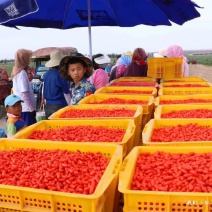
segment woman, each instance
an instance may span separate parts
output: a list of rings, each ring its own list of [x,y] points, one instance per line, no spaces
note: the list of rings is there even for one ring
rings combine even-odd
[[[15,65],[13,68],[11,75],[13,79],[13,93],[20,97],[23,101],[22,106],[22,111],[21,116],[24,121],[26,124],[26,126],[32,125],[32,124],[36,123],[36,100],[34,96],[33,91],[30,85],[27,73],[32,55],[33,51],[24,49],[19,49],[16,51],[15,58]]]
[[[68,82],[61,77],[59,73],[59,66],[60,62],[63,57],[62,51],[56,50],[50,53],[50,59],[45,65],[45,66],[50,68],[44,75],[43,100],[44,98],[45,100],[45,109],[46,119],[50,116],[55,112],[60,109],[70,104],[71,99]]]
[[[93,66],[95,71],[94,72],[91,77],[87,79],[91,84],[93,84],[96,90],[100,88],[105,87],[109,82],[109,80],[107,72],[104,70],[107,65],[111,62],[111,59],[106,55],[101,54],[97,54],[93,56]]]
[[[124,76],[124,73],[127,66],[131,63],[132,59],[130,55],[122,54],[119,60],[118,61],[116,66],[111,70],[111,74],[109,79],[110,83],[112,80],[120,78]]]
[[[127,67],[124,74],[125,77],[146,77],[147,75],[147,71],[148,67],[146,62],[147,56],[147,55],[144,49],[142,48],[136,48],[133,53],[132,60],[132,61]]]
[[[182,68],[183,72],[183,75],[184,77],[189,76],[189,67],[187,62],[187,58],[184,56],[184,52],[182,48],[183,47],[181,47],[177,45],[173,45],[169,47],[168,47],[164,54],[165,57],[172,58],[182,58],[183,60]]]

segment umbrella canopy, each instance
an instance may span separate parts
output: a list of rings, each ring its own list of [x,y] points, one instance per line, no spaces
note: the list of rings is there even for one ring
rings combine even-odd
[[[191,20],[200,16],[199,12],[196,9],[197,5],[190,0],[86,0],[37,0],[37,4],[39,8],[37,12],[28,15],[14,20],[10,20],[2,25],[11,27],[22,26],[28,27],[49,28],[66,29],[78,27],[89,27],[89,42],[90,56],[92,56],[91,39],[91,26],[111,26],[130,27],[142,24],[154,26],[161,25],[171,25],[171,22],[181,25],[187,21]],[[2,0],[5,2],[17,1],[25,9],[25,1],[31,1],[29,0]]]
[[[189,0],[116,0],[53,0],[36,0],[39,8],[37,12],[18,19],[9,21],[4,25],[11,26],[24,26],[28,27],[51,28],[65,29],[88,26],[88,20],[90,15],[91,22],[91,26],[114,26],[129,27],[141,24],[154,26],[159,25],[171,25],[170,21],[180,25],[192,19],[199,17],[200,15],[196,9],[197,5]],[[17,3],[22,4],[22,8],[25,8],[25,1],[21,0],[15,0]],[[13,0],[3,0],[4,2],[13,1]]]
[[[24,0],[24,7],[23,5],[23,1],[17,0],[1,0],[0,5],[0,22],[1,24],[24,16],[35,12],[38,10],[38,6],[36,0]]]

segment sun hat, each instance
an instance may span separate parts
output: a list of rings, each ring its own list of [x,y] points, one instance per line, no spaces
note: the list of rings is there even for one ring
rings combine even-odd
[[[12,94],[8,96],[7,97],[4,102],[4,106],[6,107],[9,106],[13,106],[15,103],[21,101],[19,102],[24,102],[20,97],[14,94]]]
[[[59,65],[61,60],[64,56],[62,52],[60,50],[56,50],[52,52],[51,52],[50,56],[50,60],[44,65],[47,67],[54,67]]]
[[[102,56],[95,58],[94,61],[98,64],[106,64],[111,62],[111,58],[106,55],[102,55]]]
[[[167,50],[163,48],[161,49],[157,52],[152,55],[156,58],[164,58],[164,54],[166,51]]]
[[[127,51],[123,54],[131,57],[132,57],[133,53],[131,51]]]
[[[59,68],[61,77],[68,81],[73,81],[73,79],[68,75],[67,64],[70,60],[75,59],[79,59],[83,61],[86,65],[87,70],[85,74],[86,79],[87,78],[90,77],[93,73],[93,69],[92,62],[89,58],[80,53],[76,52],[71,52],[69,56],[67,56],[63,57],[61,61],[60,62]]]

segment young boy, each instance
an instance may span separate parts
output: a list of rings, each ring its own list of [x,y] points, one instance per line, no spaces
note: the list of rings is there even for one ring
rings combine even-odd
[[[22,107],[21,102],[23,102],[23,101],[19,96],[12,94],[5,99],[4,105],[6,109],[7,115],[7,126],[6,124],[7,137],[9,138],[15,135],[17,132],[26,127],[26,125],[22,118],[21,117]]]
[[[62,59],[60,63],[60,73],[63,78],[67,80],[72,82],[70,87],[71,95],[71,99],[72,105],[77,105],[80,100],[89,95],[95,92],[95,88],[92,84],[87,81],[87,77],[88,78],[92,75],[93,71],[92,63],[90,59],[86,57],[79,53],[74,53],[77,55],[73,56],[67,56]]]

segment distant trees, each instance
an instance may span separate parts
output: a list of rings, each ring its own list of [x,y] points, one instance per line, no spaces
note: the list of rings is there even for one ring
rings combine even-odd
[[[2,64],[9,63],[13,63],[14,61],[14,59],[8,59],[10,60],[6,59],[2,59],[1,61],[0,59],[0,63],[4,63]]]

